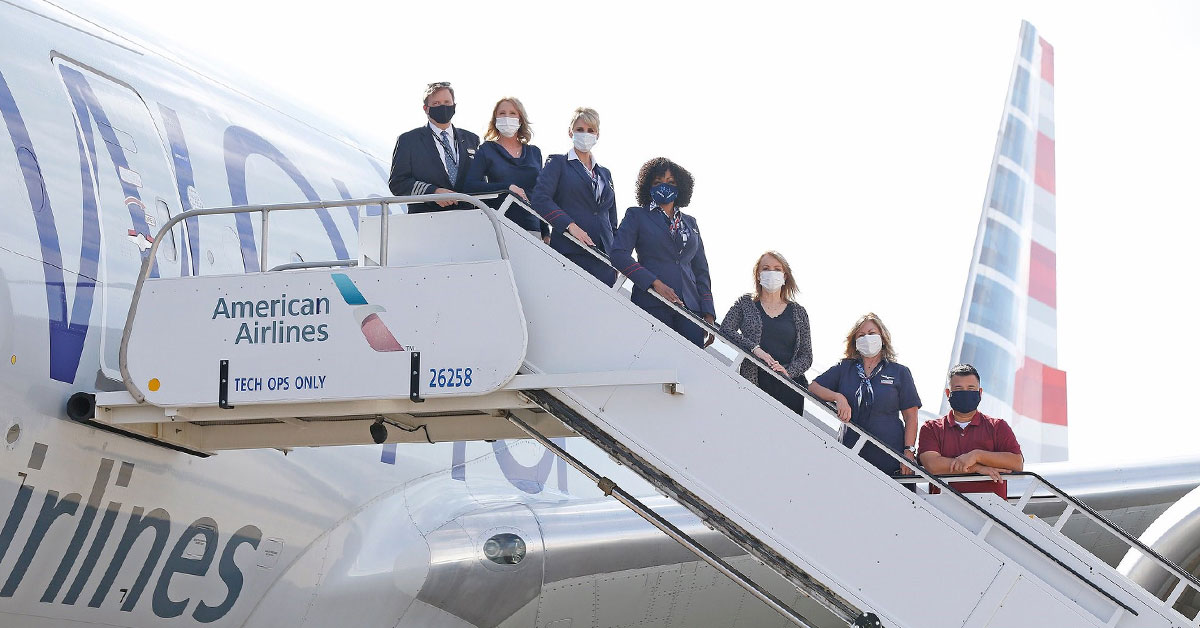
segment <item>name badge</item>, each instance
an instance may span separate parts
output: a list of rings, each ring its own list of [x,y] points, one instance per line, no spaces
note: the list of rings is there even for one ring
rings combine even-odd
[[[881,375],[881,379],[880,383],[884,385],[894,385],[894,376]]]

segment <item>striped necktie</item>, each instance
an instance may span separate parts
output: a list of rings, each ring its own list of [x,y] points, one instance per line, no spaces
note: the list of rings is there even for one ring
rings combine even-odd
[[[592,169],[588,169],[585,167],[590,177],[593,189],[595,200],[599,203],[601,195],[601,191],[599,178],[595,170],[594,164]]]
[[[450,143],[447,131],[443,130],[440,134],[439,139],[443,149],[446,169],[450,179],[452,186],[457,182],[458,164],[452,147]]]

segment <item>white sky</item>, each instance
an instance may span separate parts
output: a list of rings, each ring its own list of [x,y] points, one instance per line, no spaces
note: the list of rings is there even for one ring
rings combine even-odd
[[[481,133],[496,99],[511,94],[525,101],[543,154],[566,151],[569,112],[581,104],[599,109],[602,123],[596,158],[614,172],[620,209],[633,204],[633,176],[643,160],[665,154],[691,170],[698,180],[691,208],[705,237],[719,315],[751,285],[750,267],[763,249],[779,248],[793,264],[813,324],[815,369],[833,364],[848,326],[866,310],[879,313],[892,330],[901,361],[912,368],[927,409],[937,411],[1021,20],[1028,19],[1055,48],[1058,239],[1059,362],[1068,374],[1071,460],[1100,462],[1196,453],[1200,431],[1191,398],[1189,314],[1196,304],[1192,256],[1199,219],[1194,185],[1200,168],[1200,3],[970,2],[883,3],[681,2],[502,3],[337,1],[333,2],[123,0],[113,8],[158,34],[154,41],[297,108],[317,111],[387,160],[396,135],[424,122],[419,102],[425,82],[449,79],[457,90],[457,125]],[[101,5],[72,0],[63,4],[98,10]]]

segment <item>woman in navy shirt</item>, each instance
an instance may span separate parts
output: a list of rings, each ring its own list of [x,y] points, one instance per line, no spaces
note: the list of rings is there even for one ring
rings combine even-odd
[[[823,400],[836,403],[838,417],[841,421],[855,424],[897,451],[903,450],[904,457],[915,462],[918,412],[921,404],[909,369],[896,362],[890,334],[877,315],[870,312],[859,319],[846,337],[845,358],[816,378],[808,390]],[[869,442],[863,448],[860,455],[883,472],[891,475],[898,472],[907,475],[913,472]],[[859,434],[843,429],[842,442],[849,447],[856,443]]]
[[[565,155],[549,155],[532,195],[533,207],[553,228],[550,246],[605,284],[612,285],[617,275],[606,262],[599,260],[566,237],[567,232],[586,246],[608,253],[612,250],[613,237],[617,227],[617,213],[611,175],[608,169],[597,164],[592,150],[599,138],[599,116],[593,108],[577,108],[568,127],[573,146]]]
[[[542,157],[540,149],[531,143],[532,133],[524,106],[519,100],[513,97],[506,97],[496,103],[485,136],[485,142],[479,146],[464,182],[464,191],[473,194],[502,191],[514,194],[527,204],[541,170]],[[526,209],[513,205],[504,216],[549,243],[549,227]]]
[[[686,170],[668,159],[659,157],[646,162],[639,171],[637,182],[637,201],[642,205],[628,209],[620,225],[613,245],[612,260],[615,267],[635,283],[632,301],[700,347],[712,343],[701,327],[666,305],[649,293],[652,289],[669,302],[680,304],[700,315],[711,325],[715,319],[709,271],[702,239],[695,218],[682,213],[681,208],[690,204],[694,183],[692,175]],[[637,251],[637,262],[631,255]]]

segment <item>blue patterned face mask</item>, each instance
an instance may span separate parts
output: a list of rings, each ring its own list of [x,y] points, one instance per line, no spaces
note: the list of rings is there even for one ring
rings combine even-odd
[[[658,205],[665,205],[673,203],[678,196],[678,190],[676,186],[668,183],[660,183],[653,186],[650,191],[652,200]]]

